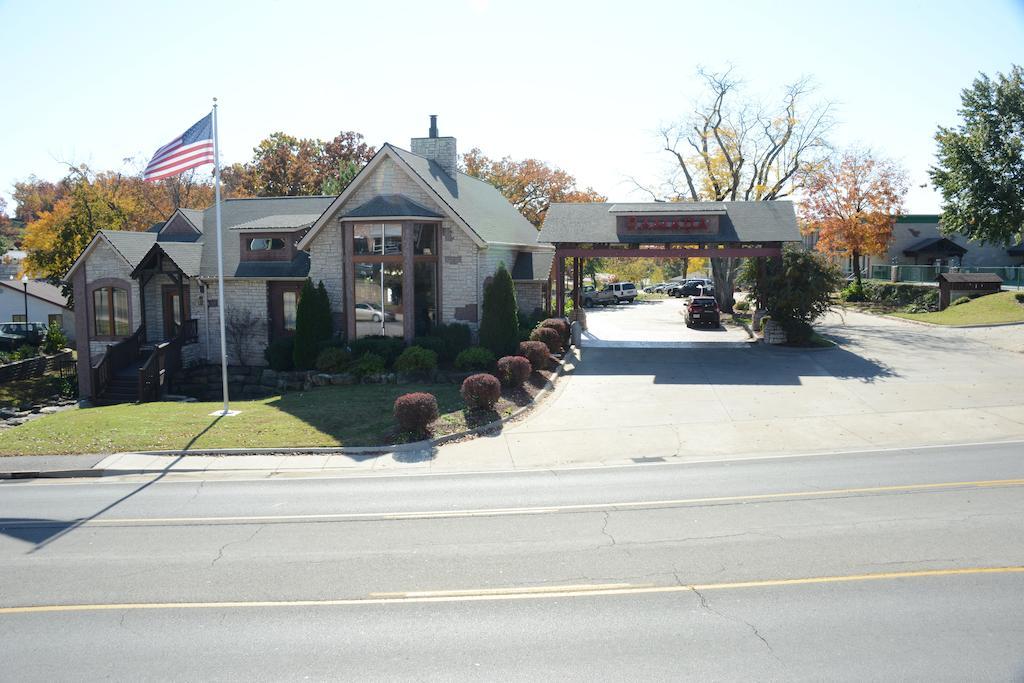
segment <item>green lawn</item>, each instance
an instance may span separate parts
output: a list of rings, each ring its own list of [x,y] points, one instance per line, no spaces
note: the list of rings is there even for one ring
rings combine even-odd
[[[942,325],[978,325],[1014,322],[1024,322],[1024,306],[1015,299],[1016,292],[1008,291],[976,298],[970,302],[956,306],[950,306],[944,311],[917,314],[907,313],[892,313],[896,317]]]
[[[232,408],[243,411],[239,416],[218,419],[208,415],[222,406],[220,402],[126,404],[61,412],[0,432],[0,455],[103,453],[137,450],[171,450],[213,448],[239,448],[351,446],[380,445],[408,439],[396,433],[392,414],[394,398],[405,393],[425,390],[438,398],[440,417],[435,426],[435,436],[453,433],[509,414],[529,398],[503,399],[494,412],[481,415],[465,413],[457,384],[426,385],[364,385],[320,387],[309,392],[291,393],[260,400],[232,402]]]

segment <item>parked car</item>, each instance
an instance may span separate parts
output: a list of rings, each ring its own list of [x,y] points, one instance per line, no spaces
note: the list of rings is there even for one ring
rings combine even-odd
[[[620,303],[624,301],[631,304],[635,299],[637,295],[637,291],[633,282],[624,282],[622,283],[612,283],[606,287],[606,291],[611,291],[615,298],[616,303]]]
[[[706,296],[695,296],[689,303],[685,318],[687,327],[692,327],[699,324],[717,327],[720,325],[720,310],[717,302],[714,297]]]
[[[355,307],[356,321],[366,321],[381,322],[382,320],[391,321],[395,321],[395,315],[387,311],[381,311],[379,304],[367,303],[357,303]]]
[[[47,325],[41,322],[21,323],[10,322],[0,324],[0,351],[13,351],[24,345],[37,346],[42,343],[47,331]]]
[[[592,307],[596,305],[607,306],[617,301],[614,294],[608,289],[597,290],[592,286],[587,285],[583,287],[581,294],[581,302],[584,307]]]
[[[701,279],[699,280],[687,280],[674,286],[666,291],[672,297],[699,296],[713,292],[713,287],[708,285],[706,280]]]

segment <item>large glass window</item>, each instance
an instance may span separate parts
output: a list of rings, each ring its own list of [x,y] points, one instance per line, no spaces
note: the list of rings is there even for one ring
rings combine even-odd
[[[130,327],[128,307],[128,291],[122,288],[103,287],[93,291],[93,298],[94,332],[96,336],[128,336],[130,332]]]
[[[436,239],[437,225],[433,223],[418,223],[414,225],[414,234],[413,238],[414,250],[415,255],[423,255],[436,256],[437,252],[436,247]]]
[[[297,291],[284,291],[282,294],[283,299],[282,314],[282,325],[285,332],[294,332],[296,327],[296,318],[298,295]]]
[[[402,251],[402,224],[354,224],[354,255],[359,256],[378,256],[401,255]]]
[[[379,335],[401,337],[404,331],[403,288],[402,282],[403,272],[402,263],[385,262],[381,263],[355,263],[355,302],[356,336],[361,337]]]
[[[415,334],[418,336],[431,334],[438,322],[437,303],[436,299],[437,267],[436,261],[417,261],[414,265],[414,312]]]

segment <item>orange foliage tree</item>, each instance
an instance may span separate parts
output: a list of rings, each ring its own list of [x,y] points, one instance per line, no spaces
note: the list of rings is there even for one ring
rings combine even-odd
[[[868,150],[851,150],[829,158],[808,172],[804,184],[806,198],[801,205],[802,230],[806,233],[816,232],[818,236],[816,249],[830,255],[845,254],[851,257],[854,275],[858,289],[861,285],[861,256],[885,253],[891,240],[893,224],[901,212],[908,185],[905,171],[892,161],[874,157]]]
[[[539,229],[552,202],[605,202],[607,198],[590,187],[579,189],[575,177],[563,170],[536,159],[514,160],[509,156],[496,160],[488,157],[477,147],[462,156],[463,170],[469,175],[482,179],[495,187],[532,223]]]

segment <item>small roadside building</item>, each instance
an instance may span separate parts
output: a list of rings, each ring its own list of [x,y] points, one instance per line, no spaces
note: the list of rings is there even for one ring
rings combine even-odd
[[[47,324],[55,322],[60,325],[71,342],[75,339],[74,313],[68,308],[68,302],[61,289],[43,280],[30,280],[24,284],[20,279],[0,279],[0,322],[40,322]],[[28,319],[24,318],[27,303]]]
[[[243,330],[229,335],[227,353],[231,364],[264,365],[267,344],[294,334],[298,301],[304,280],[325,284],[336,333],[350,340],[375,334],[411,340],[440,324],[463,323],[475,331],[479,325],[485,284],[502,262],[513,276],[519,308],[528,314],[544,307],[554,249],[537,241],[537,229],[490,184],[459,171],[456,138],[439,136],[434,116],[427,136],[413,139],[409,151],[386,142],[339,196],[239,198],[221,202],[227,327]],[[74,287],[80,393],[84,397],[102,397],[110,378],[140,372],[153,353],[166,354],[160,368],[220,363],[215,207],[203,210],[181,209],[145,232],[99,231],[66,275]]]
[[[994,273],[973,273],[951,272],[938,275],[936,279],[940,290],[939,309],[944,310],[954,301],[961,297],[976,297],[994,293],[1001,291],[1003,279]]]

